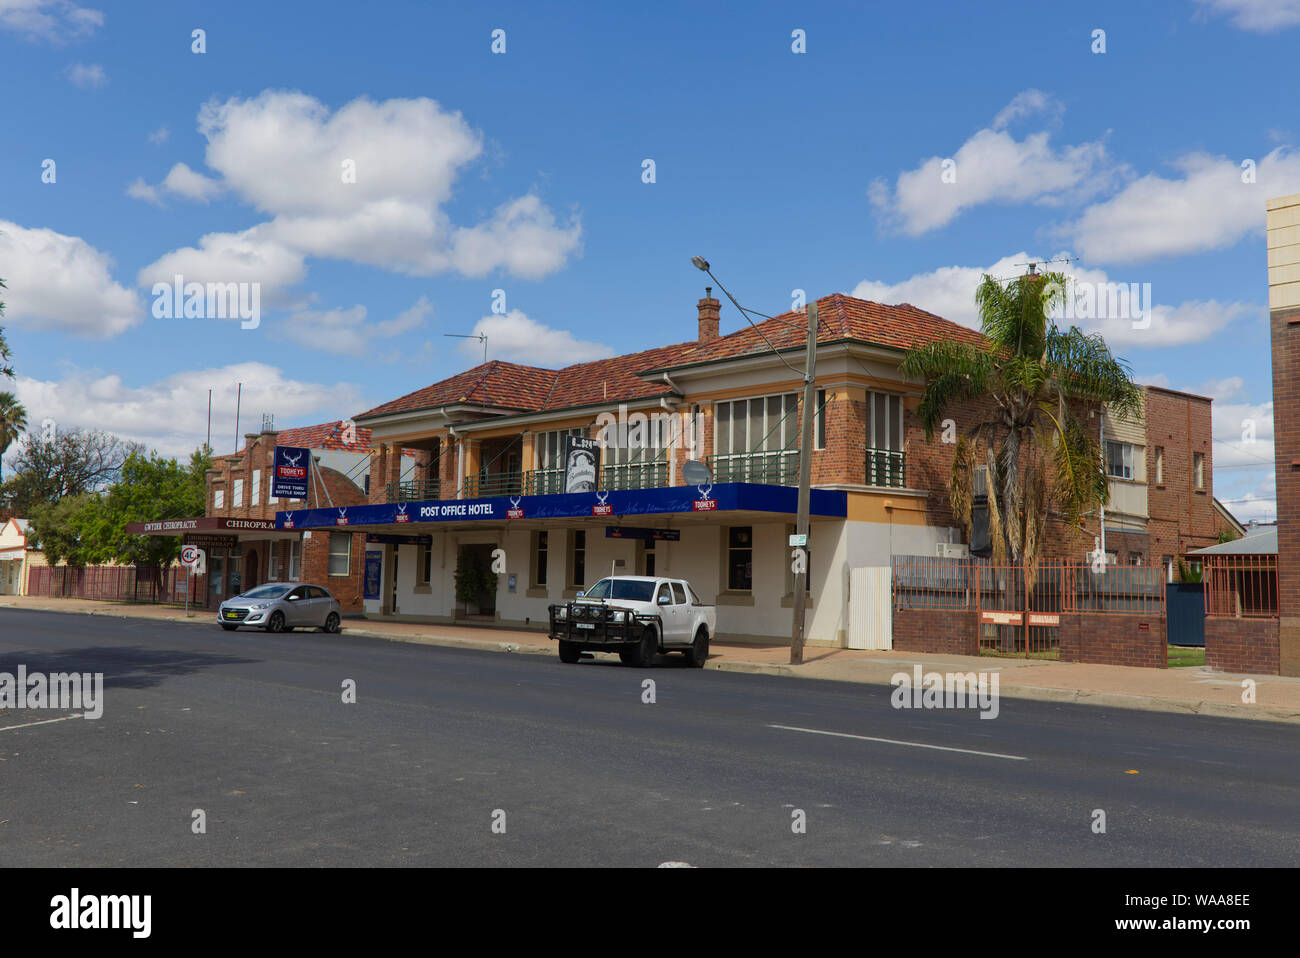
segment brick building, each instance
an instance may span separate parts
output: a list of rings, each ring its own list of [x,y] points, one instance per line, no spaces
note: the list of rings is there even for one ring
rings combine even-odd
[[[1281,675],[1300,675],[1300,193],[1268,201],[1267,208],[1268,271],[1272,358],[1274,435],[1277,518],[1277,566],[1278,586],[1277,651]]]
[[[139,534],[180,535],[185,544],[197,544],[205,550],[207,568],[205,593],[194,598],[207,608],[266,581],[304,581],[324,586],[338,599],[344,611],[361,611],[365,535],[350,531],[276,529],[276,512],[298,508],[344,508],[368,502],[371,463],[369,430],[338,421],[277,431],[269,428],[244,435],[245,446],[233,455],[215,456],[206,476],[205,515],[189,519],[156,520],[127,528]],[[316,476],[308,501],[278,499],[270,493],[275,446],[308,447]],[[404,457],[407,473],[415,469],[417,455],[409,451]]]
[[[787,538],[794,528],[802,384],[805,313],[790,313],[728,335],[719,335],[719,303],[709,292],[696,305],[696,336],[688,341],[556,370],[492,360],[355,416],[374,437],[368,506],[348,511],[348,523],[380,538],[366,544],[373,576],[364,593],[366,614],[448,622],[475,616],[523,627],[545,626],[548,604],[576,594],[610,570],[683,576],[719,608],[719,628],[732,637],[774,642],[788,637],[794,580]],[[903,377],[899,362],[913,344],[947,340],[982,343],[979,333],[907,304],[888,306],[837,294],[819,299],[810,538],[809,641],[842,646],[849,637],[849,569],[889,566],[893,555],[961,555],[966,531],[953,515],[946,490],[956,445],[937,434],[928,439],[915,416],[922,386]],[[1122,529],[1124,556],[1180,555],[1202,541],[1204,517],[1212,514],[1209,401],[1164,390],[1147,390],[1151,421],[1139,425],[1144,462],[1162,448],[1162,482],[1142,485],[1141,529]],[[562,449],[568,434],[604,439],[594,492],[563,494]],[[1049,516],[1044,554],[1084,558],[1102,533],[1098,515],[1071,529]],[[495,592],[472,603],[456,597],[454,570],[465,563],[486,564],[494,554],[505,564]],[[296,529],[336,528],[338,517],[329,510],[307,508],[288,517]],[[711,485],[688,485],[681,470],[687,460],[704,461],[713,477]],[[1203,471],[1196,489],[1178,470],[1195,457]],[[975,404],[952,414],[960,424],[984,417]],[[404,471],[402,450],[418,450],[422,458],[413,473]],[[1084,410],[1100,431],[1102,410]]]

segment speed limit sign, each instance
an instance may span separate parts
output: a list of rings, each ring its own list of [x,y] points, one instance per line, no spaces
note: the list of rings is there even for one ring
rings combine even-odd
[[[186,545],[182,547],[181,558],[181,563],[192,571],[202,571],[205,556],[204,551],[197,546],[193,545]]]

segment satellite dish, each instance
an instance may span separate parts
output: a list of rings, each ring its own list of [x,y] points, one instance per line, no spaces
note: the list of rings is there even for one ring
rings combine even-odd
[[[713,483],[712,475],[705,463],[697,460],[688,460],[683,463],[682,468],[683,477],[688,484],[701,485]]]

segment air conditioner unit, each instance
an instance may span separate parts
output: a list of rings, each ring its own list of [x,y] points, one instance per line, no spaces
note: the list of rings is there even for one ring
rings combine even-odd
[[[970,554],[969,548],[966,544],[958,543],[938,543],[936,549],[937,556],[943,558],[968,558]]]

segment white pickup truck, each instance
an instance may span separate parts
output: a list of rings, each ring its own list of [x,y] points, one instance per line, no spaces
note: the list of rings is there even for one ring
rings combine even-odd
[[[573,601],[550,606],[550,638],[559,642],[559,659],[565,663],[577,663],[583,651],[617,651],[624,664],[649,667],[659,652],[682,651],[692,666],[703,667],[708,656],[710,637],[715,633],[716,609],[702,602],[686,580],[637,576],[615,576],[602,579]]]

